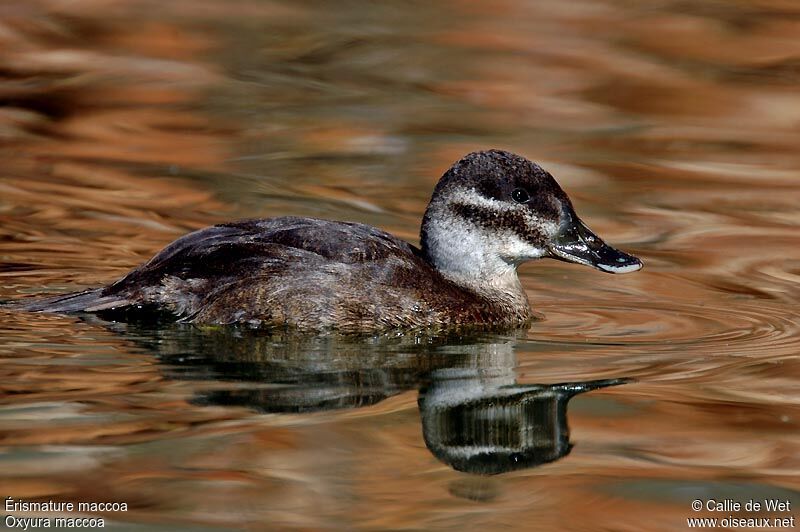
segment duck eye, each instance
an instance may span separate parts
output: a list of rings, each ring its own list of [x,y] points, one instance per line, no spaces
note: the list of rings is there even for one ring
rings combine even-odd
[[[524,203],[528,201],[530,197],[527,191],[520,188],[516,188],[512,193],[512,197],[516,202],[520,203]]]

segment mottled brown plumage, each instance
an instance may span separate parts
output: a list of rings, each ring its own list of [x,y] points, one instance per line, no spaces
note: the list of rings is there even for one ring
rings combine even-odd
[[[159,310],[185,322],[293,328],[302,331],[371,332],[412,328],[439,328],[465,325],[503,327],[525,324],[530,318],[530,306],[516,275],[516,267],[521,261],[546,256],[591,263],[579,242],[572,242],[568,252],[548,248],[579,222],[566,195],[550,175],[532,162],[510,153],[494,150],[471,154],[455,164],[438,183],[423,220],[420,249],[381,230],[361,224],[294,217],[240,221],[206,228],[179,238],[147,262],[108,287],[27,303],[27,310],[58,312],[121,312]],[[608,271],[635,267],[639,260],[607,247],[603,247],[604,265],[592,264]],[[610,256],[624,266],[609,264]]]

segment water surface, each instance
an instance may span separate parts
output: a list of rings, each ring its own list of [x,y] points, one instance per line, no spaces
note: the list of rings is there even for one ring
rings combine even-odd
[[[76,317],[0,313],[0,494],[29,500],[126,501],[129,511],[102,513],[110,526],[144,525],[149,529],[399,529],[682,530],[692,516],[691,500],[783,498],[800,505],[800,329],[796,311],[800,290],[800,129],[800,7],[780,0],[712,1],[381,2],[146,1],[125,2],[35,0],[0,6],[0,300],[80,289],[113,281],[184,232],[232,218],[294,214],[367,222],[416,242],[420,217],[437,178],[455,159],[472,150],[498,146],[537,160],[555,175],[585,221],[608,241],[643,258],[646,268],[635,274],[617,277],[550,260],[522,266],[521,278],[541,319],[519,334],[362,339],[301,339],[180,327],[144,327]],[[496,454],[470,465],[467,455],[482,445]]]

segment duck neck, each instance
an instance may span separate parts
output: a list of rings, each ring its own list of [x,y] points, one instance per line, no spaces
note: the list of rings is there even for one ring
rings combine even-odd
[[[468,225],[459,219],[431,216],[430,207],[424,218],[421,233],[421,247],[426,260],[449,281],[476,294],[491,303],[503,307],[518,319],[528,319],[530,315],[530,306],[525,292],[517,274],[517,264],[508,261],[492,250],[491,243],[492,236],[483,229]]]

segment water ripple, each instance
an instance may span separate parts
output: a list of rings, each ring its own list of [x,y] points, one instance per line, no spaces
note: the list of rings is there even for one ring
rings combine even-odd
[[[684,304],[672,302],[640,302],[633,306],[598,305],[594,302],[581,303],[569,301],[545,311],[545,321],[534,324],[529,334],[532,339],[564,343],[602,345],[624,345],[699,346],[723,350],[728,353],[753,354],[789,346],[800,346],[798,338],[798,324],[787,316],[780,305],[762,301],[738,301],[727,304]]]

